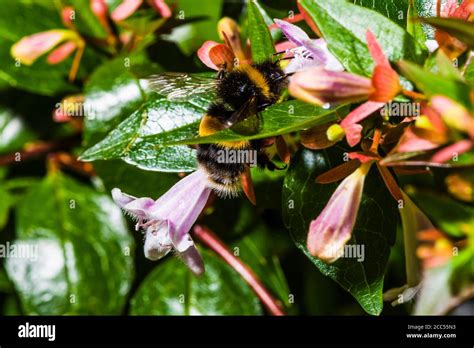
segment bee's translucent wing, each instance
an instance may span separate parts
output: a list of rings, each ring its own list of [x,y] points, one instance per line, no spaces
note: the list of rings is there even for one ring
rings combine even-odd
[[[214,93],[216,88],[217,78],[206,75],[179,73],[166,73],[159,75],[154,75],[148,78],[149,88],[159,94],[167,97],[168,100],[173,101],[184,101],[194,96],[204,95],[207,96]]]

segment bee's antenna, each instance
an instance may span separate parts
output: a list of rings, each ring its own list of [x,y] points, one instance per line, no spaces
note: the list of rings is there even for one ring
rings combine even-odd
[[[291,76],[296,72],[292,72],[290,73],[286,73],[286,74],[279,77],[274,80],[274,82],[276,82],[280,80],[285,79],[290,76]]]

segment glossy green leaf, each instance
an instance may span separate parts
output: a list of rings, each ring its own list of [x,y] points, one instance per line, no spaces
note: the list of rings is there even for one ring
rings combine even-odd
[[[201,45],[207,40],[220,41],[217,29],[217,24],[220,19],[224,1],[222,0],[202,0],[198,1],[192,0],[180,0],[176,2],[176,17],[178,21],[182,21],[184,24],[174,28],[171,34],[165,36],[166,40],[176,43],[183,53],[188,56],[194,54]],[[198,21],[191,23],[186,23],[187,19],[198,18]]]
[[[221,131],[210,136],[203,137],[189,136],[189,134],[197,134],[197,124],[191,127],[183,128],[179,134],[170,134],[169,139],[174,135],[175,140],[161,139],[159,135],[150,137],[147,141],[154,143],[185,144],[190,144],[209,143],[221,141],[234,141],[256,139],[264,138],[293,132],[328,123],[344,116],[347,112],[347,107],[344,105],[328,108],[324,108],[311,105],[298,100],[293,100],[270,106],[261,113],[261,129],[259,133],[251,135],[246,135],[240,134],[230,129]]]
[[[70,59],[55,66],[50,66],[41,58],[31,66],[18,65],[10,54],[10,49],[13,44],[25,36],[50,29],[63,28],[58,12],[52,1],[18,1],[0,0],[0,34],[0,60],[2,63],[0,66],[0,79],[6,81],[11,86],[19,88],[36,93],[46,95],[55,95],[61,93],[65,93],[72,92],[77,90],[75,86],[67,81],[67,78],[70,66]]]
[[[142,283],[131,300],[131,315],[258,315],[262,314],[262,309],[258,299],[238,274],[214,254],[206,251],[200,251],[205,264],[205,273],[200,277],[195,277],[178,258],[169,258],[154,269]]]
[[[172,102],[154,93],[143,106],[121,123],[100,142],[87,150],[81,155],[81,159],[85,161],[116,159],[121,159],[128,163],[147,170],[164,171],[191,171],[196,168],[195,151],[185,146],[164,147],[154,143],[143,140],[162,133],[164,137],[177,129],[181,129],[191,124],[195,125],[201,118],[211,100],[200,97],[195,98],[185,102]]]
[[[7,192],[3,186],[3,182],[0,182],[0,230],[6,225],[10,208],[13,202],[11,197],[8,191]]]
[[[251,233],[240,240],[236,243],[230,243],[229,246],[233,251],[238,253],[238,257],[250,267],[264,283],[267,287],[283,304],[288,305],[288,297],[290,293],[285,277],[278,258],[274,253],[271,233],[264,223],[260,222]]]
[[[270,59],[275,51],[271,35],[261,11],[261,7],[256,0],[249,0],[247,10],[248,8],[248,35],[251,45],[252,56],[253,62],[258,63]]]
[[[25,314],[53,315],[74,314],[118,314],[122,312],[133,277],[133,264],[134,242],[129,234],[121,212],[108,195],[96,193],[94,190],[56,172],[47,176],[42,183],[29,192],[18,205],[16,212],[16,239],[13,243],[27,251],[26,257],[8,257],[6,265],[8,274],[18,292]]]
[[[383,1],[365,0],[354,0],[354,4],[374,10],[396,23],[401,27],[405,27],[407,23],[407,16],[408,6],[409,0],[387,0]]]
[[[374,166],[365,180],[364,191],[352,237],[347,245],[358,245],[363,251],[362,263],[356,258],[341,258],[332,264],[327,264],[310,255],[306,247],[306,239],[310,222],[315,219],[325,206],[338,184],[316,184],[315,179],[318,175],[341,163],[344,150],[337,145],[325,151],[313,151],[305,150],[301,151],[293,158],[284,183],[282,205],[284,221],[297,246],[318,268],[325,275],[330,277],[351,293],[367,313],[374,315],[379,315],[383,308],[382,296],[383,282],[390,249],[395,240],[396,225],[398,211],[394,201],[386,188]]]
[[[449,79],[444,76],[436,74],[407,61],[403,61],[398,63],[403,74],[411,81],[423,92],[428,96],[438,95],[444,95],[464,105],[469,109],[471,105],[469,94],[470,91],[468,86],[463,82],[456,79]]]
[[[454,18],[450,18],[433,17],[429,18],[423,18],[422,20],[438,29],[443,31],[455,37],[464,43],[470,48],[474,48],[474,23],[470,22],[460,19]]]
[[[472,206],[458,202],[450,198],[433,191],[421,190],[410,192],[410,195],[416,203],[423,211],[433,223],[436,227],[440,228],[443,232],[447,233],[455,237],[462,237],[474,233],[474,209]]]
[[[449,281],[451,291],[455,294],[459,294],[463,289],[471,287],[474,282],[474,247],[469,245],[466,249],[459,251],[453,255],[453,258],[451,259],[453,270]]]
[[[300,0],[301,4],[315,22],[328,43],[329,49],[340,61],[348,71],[362,75],[368,76],[372,75],[373,63],[366,44],[366,30],[371,30],[377,38],[384,52],[393,63],[403,59],[422,63],[427,55],[427,48],[419,43],[405,30],[376,11],[358,6],[344,0]]]
[[[141,170],[120,160],[112,160],[108,161],[98,161],[94,163],[94,169],[98,177],[100,177],[105,187],[106,192],[110,192],[113,188],[117,187],[128,194],[138,197],[150,197],[155,199],[159,197],[167,191],[179,180],[179,176],[174,173],[162,173],[146,171]]]
[[[140,56],[135,56],[127,57],[118,57],[100,66],[91,76],[85,87],[85,98],[84,105],[86,118],[84,123],[85,127],[84,135],[87,145],[101,139],[105,136],[107,132],[117,125],[136,110],[145,102],[147,95],[146,82],[140,75],[144,76],[159,72],[159,68],[155,67],[150,64],[151,68],[143,65],[145,63]]]
[[[437,0],[412,0],[417,13],[419,17],[431,17],[436,15],[436,10]],[[427,39],[434,39],[434,32],[433,27],[426,24],[422,23],[422,27]]]
[[[472,90],[474,90],[474,60],[471,61],[471,62],[466,65],[464,73],[464,78]]]
[[[107,37],[107,33],[100,23],[98,19],[92,11],[91,6],[91,0],[63,0],[62,3],[63,6],[71,6],[74,11],[74,17],[73,21],[74,25],[80,33],[88,37],[92,37],[97,38],[104,39]]]
[[[406,25],[408,33],[409,33],[419,42],[423,44],[426,42],[427,38],[422,24],[418,18],[419,16],[415,2],[415,0],[408,0],[408,10],[407,21]]]
[[[34,139],[35,139],[35,135],[27,126],[22,118],[14,113],[10,110],[0,106],[0,153],[6,153],[12,151],[21,149],[26,143]]]

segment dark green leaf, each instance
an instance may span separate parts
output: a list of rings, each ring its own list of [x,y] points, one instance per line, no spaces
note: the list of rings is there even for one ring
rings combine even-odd
[[[265,224],[261,223],[254,227],[253,231],[235,244],[229,244],[230,248],[234,250],[234,254],[238,251],[238,257],[250,267],[265,284],[280,300],[283,304],[288,305],[288,297],[290,292],[282,269],[281,268],[278,258],[274,253],[272,240],[272,236]]]
[[[270,59],[275,51],[271,35],[261,11],[262,9],[256,0],[249,0],[248,7],[248,36],[251,44],[252,58],[254,62],[258,63]]]
[[[405,59],[420,63],[424,61],[428,49],[419,43],[405,30],[382,15],[375,11],[352,4],[344,0],[334,0],[330,1],[320,0],[300,0],[301,4],[318,26],[328,44],[330,51],[338,58],[348,71],[362,75],[371,76],[373,67],[373,62],[366,44],[366,30],[371,30],[377,38],[389,60],[396,62],[401,59]]]
[[[418,17],[419,17],[417,9],[414,0],[408,0],[409,5],[408,10],[407,26],[407,30],[420,44],[425,44],[427,37],[424,30],[422,23],[419,21]]]
[[[474,60],[472,60],[466,65],[464,73],[464,78],[472,90],[474,90]]]
[[[9,257],[6,264],[7,271],[17,290],[24,310],[26,314],[52,315],[75,314],[121,314],[133,276],[133,261],[134,243],[129,234],[120,210],[107,195],[97,193],[90,188],[56,172],[49,175],[20,202],[16,211],[17,238],[14,242],[16,246],[23,246],[29,252],[28,257]]]
[[[195,125],[205,112],[210,100],[200,97],[195,98],[185,102],[172,102],[154,93],[142,107],[125,120],[104,139],[81,155],[81,160],[88,161],[114,159],[121,159],[126,162],[147,170],[164,171],[191,171],[196,168],[195,151],[185,146],[164,147],[159,144],[143,140],[161,134],[165,137],[174,131],[182,129],[191,124]]]
[[[159,136],[152,136],[146,140],[157,144],[161,143],[178,144],[190,144],[209,143],[221,141],[233,141],[257,139],[280,135],[301,130],[331,122],[345,115],[347,109],[345,105],[328,108],[324,108],[311,105],[298,100],[292,100],[271,106],[264,110],[261,114],[261,120],[262,128],[259,133],[251,135],[244,135],[237,133],[230,129],[221,131],[210,136],[204,137],[189,136],[189,134],[197,134],[197,124],[180,130],[180,133],[170,134],[169,139],[173,135],[175,139],[169,142],[168,138],[163,140]]]
[[[453,269],[450,279],[450,287],[453,294],[458,294],[465,288],[471,287],[474,282],[474,248],[468,246],[468,248],[464,250],[456,252],[451,260]]]
[[[395,203],[387,190],[374,166],[365,180],[364,191],[352,237],[348,244],[356,244],[364,247],[364,259],[361,263],[355,258],[342,258],[331,264],[327,264],[310,255],[306,247],[306,241],[309,224],[322,211],[338,184],[327,184],[323,185],[314,183],[316,177],[342,162],[344,149],[335,146],[325,151],[314,151],[304,150],[300,152],[293,158],[285,180],[283,191],[283,215],[287,226],[296,244],[324,275],[328,276],[337,282],[354,296],[367,313],[374,315],[380,314],[383,306],[382,298],[383,280],[391,246],[394,242],[395,238],[397,216],[398,212]]]
[[[374,10],[378,12],[384,16],[388,18],[402,27],[406,27],[407,22],[407,18],[408,4],[409,0],[387,0],[383,1],[365,0],[354,0],[354,4]]]
[[[468,86],[463,82],[456,79],[450,79],[445,76],[435,74],[427,69],[424,69],[408,61],[401,61],[399,66],[403,74],[411,81],[422,91],[429,96],[438,95],[436,94],[444,95],[466,106],[467,108],[471,108],[471,103],[469,93],[470,91]]]
[[[474,48],[474,23],[459,19],[455,18],[450,18],[432,17],[430,18],[423,18],[422,20],[438,29],[443,31],[455,37],[464,43],[470,48]]]
[[[178,175],[171,173],[161,173],[144,171],[118,160],[112,160],[110,161],[98,161],[94,163],[94,169],[96,173],[102,180],[107,192],[110,192],[113,188],[117,187],[128,194],[138,197],[150,197],[156,199],[170,189],[179,179]]]
[[[194,17],[198,17],[202,19],[193,23],[188,23],[173,29],[170,35],[165,36],[166,40],[176,43],[184,54],[188,56],[194,54],[204,41],[211,40],[216,41],[220,41],[217,31],[217,24],[221,16],[223,4],[223,0],[180,0],[175,2],[177,3],[176,18],[184,22]]]
[[[25,144],[27,142],[35,139],[34,133],[29,129],[28,129],[23,120],[19,115],[15,115],[12,111],[4,108],[0,106],[0,153],[6,153],[12,151],[21,149]]]
[[[9,210],[13,202],[8,191],[5,190],[1,181],[0,183],[0,195],[0,230],[4,227],[7,222]]]
[[[194,276],[181,261],[176,258],[169,258],[153,270],[142,283],[131,301],[131,315],[259,315],[263,313],[258,299],[236,272],[213,254],[201,250],[206,269],[204,274],[198,278]]]
[[[22,65],[18,66],[10,54],[10,49],[13,44],[25,36],[51,29],[63,28],[58,12],[52,1],[19,1],[14,2],[6,0],[0,0],[0,7],[2,10],[0,13],[0,63],[0,79],[6,81],[11,86],[27,90],[36,93],[46,95],[55,95],[61,93],[66,93],[75,91],[76,87],[67,81],[70,65],[70,59],[57,65],[53,66],[49,65],[41,58],[31,66]]]
[[[474,233],[474,207],[456,201],[450,198],[433,191],[417,190],[409,193],[410,195],[416,203],[434,224],[444,232],[456,237],[462,237]]]
[[[74,17],[73,21],[74,25],[80,33],[85,35],[85,36],[103,39],[107,38],[107,33],[100,23],[98,19],[94,14],[91,9],[91,0],[63,0],[63,6],[71,6],[74,11]]]
[[[159,72],[159,69],[148,63],[152,68],[144,66],[146,62],[139,56],[124,57],[119,57],[100,66],[91,76],[85,88],[85,100],[84,104],[86,116],[85,121],[85,138],[87,145],[101,139],[114,127],[140,107],[145,101],[147,96],[146,83],[140,76]]]

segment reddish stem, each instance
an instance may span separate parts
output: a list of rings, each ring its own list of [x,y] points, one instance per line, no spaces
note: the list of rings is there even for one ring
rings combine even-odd
[[[228,248],[212,231],[205,227],[198,225],[196,225],[193,230],[195,236],[205,245],[217,254],[238,273],[243,278],[256,294],[262,302],[265,307],[271,315],[280,316],[285,315],[285,314],[280,307],[277,300],[271,295],[254,272],[244,263],[238,258],[234,256]]]
[[[42,142],[31,144],[27,146],[22,150],[0,156],[0,165],[8,165],[17,162],[22,162],[29,159],[41,156],[54,151],[61,149],[68,148],[77,143],[78,143],[79,139],[77,135],[75,135],[70,137],[54,141],[46,142]]]

